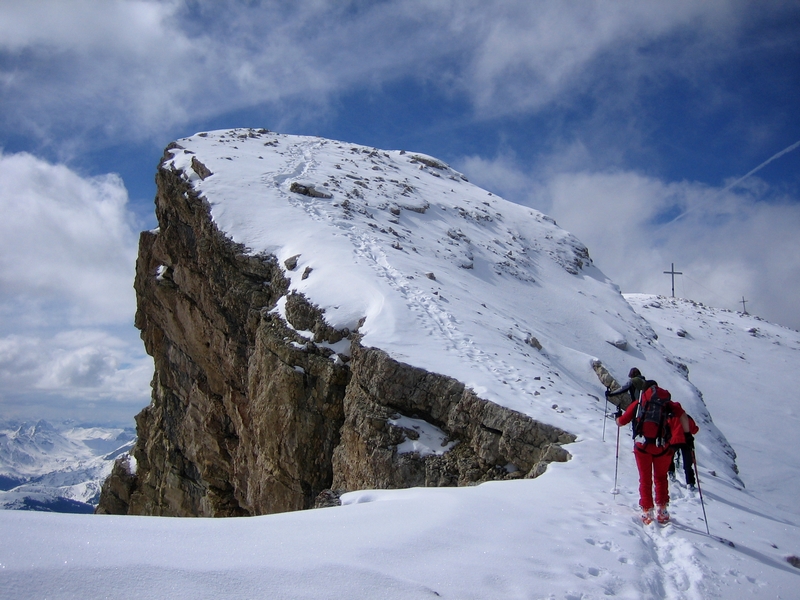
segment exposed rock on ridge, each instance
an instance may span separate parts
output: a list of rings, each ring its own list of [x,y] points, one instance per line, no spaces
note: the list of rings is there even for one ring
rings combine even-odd
[[[566,460],[569,454],[557,444],[573,442],[575,437],[550,426],[539,423],[522,414],[481,399],[457,380],[399,363],[379,349],[355,347],[352,364],[352,380],[344,400],[345,418],[341,442],[334,452],[334,488],[351,490],[370,487],[387,488],[418,486],[448,486],[465,485],[490,480],[537,476],[544,471],[548,462]],[[397,454],[397,445],[405,439],[403,429],[389,422],[397,414],[421,418],[439,428],[458,442],[453,449],[440,455],[423,457],[416,453]]]
[[[481,399],[454,379],[399,363],[380,350],[360,347],[358,333],[330,328],[321,310],[310,304],[302,294],[290,293],[284,272],[274,255],[252,255],[223,235],[211,220],[208,205],[180,175],[162,164],[157,173],[156,213],[160,228],[141,234],[135,284],[138,305],[136,325],[155,364],[151,404],[136,417],[138,440],[133,450],[135,470],[120,461],[105,486],[97,512],[181,516],[228,516],[264,514],[312,507],[316,497],[326,490],[469,484],[486,480],[538,476],[550,461],[569,458],[559,444],[575,440],[567,433]],[[456,445],[447,452],[428,454],[398,452],[398,445],[414,433],[388,422],[400,415],[422,419],[439,428]],[[350,338],[352,359],[335,353],[329,345]],[[193,156],[192,167],[203,178],[212,173]],[[284,296],[286,321],[273,310]],[[296,331],[313,331],[313,342],[302,337]]]

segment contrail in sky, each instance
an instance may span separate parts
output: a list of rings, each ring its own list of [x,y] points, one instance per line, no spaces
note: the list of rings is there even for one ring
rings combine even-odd
[[[800,140],[777,153],[761,164],[759,165],[743,176],[727,186],[715,195],[712,199],[716,198],[733,188],[775,160],[797,148],[800,146]],[[691,207],[664,225],[672,224],[696,208],[700,202]]]

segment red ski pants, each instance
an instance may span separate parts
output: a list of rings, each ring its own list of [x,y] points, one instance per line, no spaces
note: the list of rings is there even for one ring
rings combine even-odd
[[[668,477],[668,470],[673,458],[673,451],[671,448],[658,457],[635,448],[634,453],[639,474],[639,481],[640,505],[642,509],[648,510],[654,507],[653,496],[653,486],[655,482],[655,504],[662,506],[668,505],[669,500]]]

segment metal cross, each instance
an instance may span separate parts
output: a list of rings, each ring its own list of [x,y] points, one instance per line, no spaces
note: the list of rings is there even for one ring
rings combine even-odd
[[[671,270],[669,271],[664,271],[665,274],[671,274],[672,286],[672,297],[675,297],[674,278],[674,276],[680,274],[684,274],[681,272],[676,272],[674,269],[674,263],[671,263]]]

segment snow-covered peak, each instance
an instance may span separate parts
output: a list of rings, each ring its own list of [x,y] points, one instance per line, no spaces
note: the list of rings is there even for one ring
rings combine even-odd
[[[325,310],[325,319],[335,327],[359,328],[363,345],[381,348],[397,360],[460,379],[482,397],[580,435],[594,435],[602,416],[602,388],[591,366],[598,358],[621,379],[633,365],[672,390],[695,414],[704,412],[700,398],[677,364],[657,343],[649,325],[634,313],[615,285],[594,266],[584,245],[543,213],[506,201],[468,182],[464,176],[433,157],[411,152],[382,150],[318,138],[241,129],[201,133],[178,141],[164,167],[177,170],[210,205],[213,220],[222,231],[253,253],[270,253],[283,262],[292,258],[291,287]]]
[[[53,424],[43,419],[33,422],[0,422],[0,475],[21,480],[25,480],[93,459],[131,442],[136,435],[131,428],[86,426],[69,422]]]
[[[131,449],[136,434],[132,428],[105,427],[82,425],[72,422],[52,423],[40,420],[35,422],[0,422],[0,509],[49,510],[68,512],[88,512],[97,504],[102,483],[108,477],[115,458]]]

